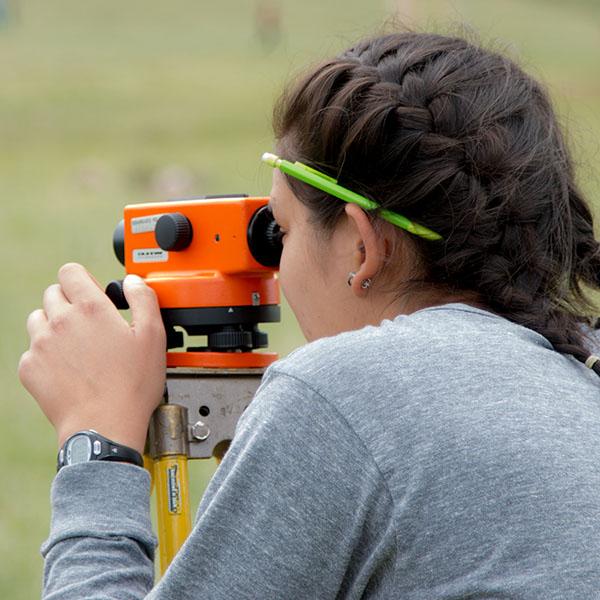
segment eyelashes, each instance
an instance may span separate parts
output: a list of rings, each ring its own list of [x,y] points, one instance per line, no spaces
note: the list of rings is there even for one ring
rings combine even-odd
[[[273,219],[274,224],[274,228],[273,232],[276,237],[280,240],[283,241],[283,240],[287,233],[285,230],[283,230],[275,218],[271,207],[267,207]]]
[[[280,240],[283,241],[287,233],[286,231],[282,230],[280,226],[276,223],[276,228],[275,233]]]

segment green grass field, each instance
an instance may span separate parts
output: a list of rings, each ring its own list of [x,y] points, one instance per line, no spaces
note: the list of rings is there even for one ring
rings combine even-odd
[[[274,48],[264,47],[256,33],[254,1],[230,0],[214,3],[187,0],[110,2],[106,0],[8,0],[9,15],[0,20],[0,234],[4,279],[0,316],[0,379],[3,391],[0,444],[2,469],[6,476],[0,488],[0,597],[20,600],[39,596],[42,566],[38,550],[48,531],[49,511],[48,495],[55,464],[55,434],[16,378],[16,364],[28,344],[24,326],[27,314],[39,306],[43,289],[55,280],[57,268],[66,261],[81,261],[104,283],[122,272],[111,250],[111,234],[125,204],[177,196],[233,192],[268,193],[270,172],[259,165],[259,154],[271,148],[270,116],[272,104],[285,82],[304,64],[344,48],[360,36],[380,29],[399,10],[409,12],[418,27],[448,30],[447,24],[463,22],[479,31],[484,40],[497,39],[531,71],[548,83],[573,143],[583,188],[597,200],[600,121],[600,58],[599,3],[595,0],[577,2],[442,0],[392,2],[356,0],[281,2],[281,38]],[[282,324],[268,327],[273,349],[284,355],[304,341],[287,305]],[[213,465],[195,463],[191,471],[195,504]]]

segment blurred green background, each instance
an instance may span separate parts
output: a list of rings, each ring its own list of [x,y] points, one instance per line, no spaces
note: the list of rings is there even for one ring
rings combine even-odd
[[[55,281],[57,268],[66,261],[80,261],[104,283],[122,272],[112,252],[111,235],[125,204],[176,197],[234,192],[268,194],[270,173],[258,163],[261,152],[271,149],[270,115],[273,101],[286,81],[305,64],[343,49],[362,35],[386,28],[397,18],[424,30],[455,31],[462,25],[477,30],[485,41],[498,40],[531,72],[549,85],[572,143],[580,171],[580,182],[597,206],[600,115],[600,0],[403,1],[349,0],[259,1],[225,0],[218,2],[138,0],[0,0],[0,240],[3,280],[0,317],[0,376],[3,390],[0,441],[2,469],[6,476],[0,487],[0,597],[16,600],[39,597],[42,565],[38,550],[47,533],[49,520],[48,496],[55,465],[55,439],[53,431],[15,376],[19,357],[28,345],[24,324],[28,313],[40,306],[43,289]],[[282,324],[268,326],[273,349],[284,355],[304,341],[290,309],[284,303]],[[213,465],[196,463],[192,467],[193,501],[196,505]]]

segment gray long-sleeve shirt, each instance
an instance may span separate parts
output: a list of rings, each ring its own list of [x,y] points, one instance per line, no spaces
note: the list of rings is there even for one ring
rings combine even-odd
[[[52,485],[52,531],[42,550],[45,557],[44,597],[48,599],[144,598],[177,599],[330,599],[387,598],[412,600],[511,599],[575,600],[600,598],[600,378],[574,359],[556,353],[541,335],[488,313],[458,303],[429,309],[308,344],[270,366],[253,401],[241,419],[233,443],[203,497],[192,534],[161,581],[152,589],[155,539],[149,523],[149,477],[143,469],[120,463],[89,463],[63,468]]]

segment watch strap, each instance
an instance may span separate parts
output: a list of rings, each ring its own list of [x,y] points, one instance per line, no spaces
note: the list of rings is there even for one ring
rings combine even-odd
[[[65,441],[58,454],[57,461],[57,471],[68,464],[67,460],[69,443],[77,436],[85,435],[89,440],[91,450],[87,462],[94,461],[107,461],[124,462],[143,467],[143,458],[139,452],[132,448],[113,441],[100,434],[94,430],[86,430],[77,432],[72,435]]]

